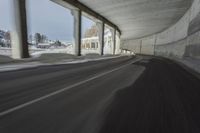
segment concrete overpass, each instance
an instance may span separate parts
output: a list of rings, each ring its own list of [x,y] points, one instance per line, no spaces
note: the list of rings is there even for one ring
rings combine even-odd
[[[199,58],[199,45],[198,41],[199,25],[198,27],[199,19],[199,13],[200,9],[198,0],[173,0],[175,1],[167,0],[163,1],[155,0],[157,1],[141,0],[128,0],[124,1],[106,0],[97,1],[83,0],[51,0],[58,4],[72,10],[72,14],[74,17],[74,55],[80,55],[81,47],[80,49],[81,41],[80,37],[81,31],[81,15],[87,14],[87,16],[94,18],[98,24],[99,30],[99,36],[101,47],[98,52],[103,56],[104,34],[104,25],[107,24],[113,28],[114,52],[113,54],[118,54],[122,51],[120,49],[130,50],[132,52],[139,54],[162,56],[173,58],[182,58],[186,57]],[[25,0],[20,0],[18,1],[14,0],[14,13],[15,18],[13,21],[17,22],[14,27],[16,27],[12,35],[13,51],[13,58],[20,58],[29,57],[28,50],[26,33],[27,35],[26,20],[26,10]]]
[[[200,49],[199,30],[200,32],[200,0],[51,0],[69,9],[74,17],[74,54],[80,57],[81,49],[80,45],[81,31],[81,15],[85,15],[96,21],[99,29],[99,41],[102,43],[98,53],[103,56],[104,34],[105,25],[109,25],[113,30],[114,47],[113,54],[118,54],[124,51],[129,53],[133,52],[137,54],[136,56],[122,56],[111,59],[103,60],[98,60],[73,64],[63,64],[43,65],[19,70],[0,72],[0,132],[5,133],[56,133],[54,132],[63,133],[200,133],[200,74],[195,70],[200,70],[200,66],[191,65],[191,67],[186,66],[184,60],[187,58],[199,61]],[[13,4],[15,16],[13,21],[15,26],[15,32],[12,33],[13,52],[14,58],[29,58],[29,52],[27,47],[26,6],[26,0],[13,0]]]
[[[136,39],[123,40],[122,47],[127,48],[136,52],[137,53],[146,54],[176,58],[182,58],[187,57],[198,58],[199,56],[199,46],[198,39],[199,25],[198,27],[199,19],[199,4],[198,6],[199,1],[195,0],[193,1],[188,1],[180,2],[184,5],[188,5],[188,9],[184,8],[186,9],[182,15],[180,15],[180,11],[184,10],[183,6],[178,12],[178,9],[176,14],[181,16],[176,18],[178,19],[173,19],[171,20],[175,20],[163,30],[157,33],[154,33],[148,36]]]

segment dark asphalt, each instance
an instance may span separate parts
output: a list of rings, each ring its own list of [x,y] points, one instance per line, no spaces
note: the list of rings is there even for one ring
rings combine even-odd
[[[137,63],[134,65],[143,66],[146,68],[142,75],[138,78],[136,82],[124,89],[117,92],[113,101],[110,107],[106,110],[107,114],[105,118],[103,127],[101,129],[100,133],[200,133],[200,80],[195,77],[191,74],[178,65],[168,60],[164,59],[158,59],[154,58],[152,59],[147,59]]]
[[[177,64],[169,60],[151,57],[143,57],[141,61],[126,66],[121,69],[105,75],[56,95],[25,107],[0,117],[0,133],[200,133],[200,80]],[[122,57],[115,59],[90,62],[79,64],[68,65],[46,66],[22,70],[0,73],[0,113],[7,110],[61,89],[99,74],[109,71],[136,60],[135,58],[129,57]]]

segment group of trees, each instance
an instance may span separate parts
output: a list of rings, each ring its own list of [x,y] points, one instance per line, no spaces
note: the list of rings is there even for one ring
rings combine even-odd
[[[36,44],[36,45],[40,43],[44,43],[48,41],[48,37],[45,35],[39,33],[35,33],[33,37],[33,35],[29,35],[29,41],[32,42],[34,40]]]
[[[67,47],[58,40],[54,41],[51,41],[47,39],[49,38],[45,35],[38,33],[33,34],[35,35],[29,35],[28,39],[29,41],[29,45],[36,45],[36,47],[43,48],[48,48],[52,47],[52,48]],[[43,46],[39,46],[38,44],[40,43],[49,43],[49,45]]]
[[[6,31],[0,30],[0,46],[3,47],[11,47],[11,36],[9,31]]]
[[[62,43],[58,40],[52,45],[59,47],[63,46],[62,45]]]
[[[39,43],[44,43],[48,42],[48,37],[45,35],[38,33],[33,34],[35,35],[29,35],[28,39],[30,44],[34,45],[33,44],[33,41],[35,45],[36,43],[36,47]],[[11,36],[9,31],[6,31],[0,30],[0,46],[3,47],[11,47]],[[65,45],[63,44],[58,40],[56,41],[55,42],[51,44],[51,46],[58,47],[64,47]]]

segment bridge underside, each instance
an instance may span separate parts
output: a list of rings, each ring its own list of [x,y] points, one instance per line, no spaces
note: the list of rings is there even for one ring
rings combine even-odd
[[[116,46],[113,54],[127,51],[136,53],[139,56],[125,56],[97,59],[92,61],[70,62],[70,64],[61,64],[53,63],[53,65],[45,64],[34,67],[12,71],[1,72],[0,77],[0,119],[0,132],[5,133],[39,133],[43,132],[52,133],[146,133],[200,133],[200,75],[194,69],[200,72],[200,0],[51,0],[59,4],[70,9],[74,20],[74,54],[80,55],[82,15],[86,15],[94,19],[98,26],[100,47],[99,52],[103,56],[104,36],[105,25],[109,25],[113,30],[112,37]],[[27,45],[26,12],[25,0],[12,0],[15,11],[15,32],[12,33],[12,40],[15,45],[14,49],[16,57],[21,58],[28,57]],[[198,67],[189,63],[190,68],[182,64],[187,59],[194,61],[199,61]]]
[[[179,20],[185,13],[189,8],[191,5],[192,1],[190,0],[153,0],[155,1],[149,0],[97,0],[93,1],[89,0],[77,0],[102,15],[112,22],[113,22],[119,27],[122,32],[122,39],[132,39],[139,38],[160,32],[167,28]]]
[[[87,17],[94,18],[96,23],[98,23],[99,39],[100,44],[99,51],[100,56],[104,54],[104,33],[105,25],[109,25],[113,31],[112,32],[112,40],[114,40],[112,54],[118,54],[129,51],[131,53],[161,56],[173,58],[179,58],[181,59],[185,57],[198,58],[200,57],[200,47],[199,43],[200,25],[199,27],[200,19],[200,0],[166,0],[162,1],[158,0],[151,1],[151,0],[103,0],[99,1],[83,0],[50,0],[71,10],[71,12],[74,18],[74,54],[80,56],[81,54],[81,16],[87,14]],[[28,57],[27,39],[26,16],[25,4],[26,0],[17,1],[13,0],[15,12],[15,32],[13,32],[12,37],[14,45],[13,49],[15,58],[24,58]]]

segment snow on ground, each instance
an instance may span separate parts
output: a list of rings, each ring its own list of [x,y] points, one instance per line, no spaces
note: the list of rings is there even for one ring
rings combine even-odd
[[[72,47],[63,48],[45,49],[41,49],[33,47],[30,47],[29,50],[30,54],[32,57],[32,58],[17,60],[11,58],[11,53],[12,49],[10,48],[1,48],[0,46],[0,62],[1,68],[0,66],[0,71],[5,71],[16,70],[26,68],[41,66],[45,65],[64,64],[71,64],[82,63],[90,61],[104,60],[107,59],[116,58],[120,56],[115,56],[109,55],[101,56],[97,53],[99,52],[98,49],[83,49],[82,51],[82,55],[84,56],[80,56],[80,57],[72,55],[73,49]]]
[[[39,51],[31,53],[31,56],[34,58],[36,58],[42,55],[43,54],[49,54],[57,53],[61,53],[65,54],[63,53],[67,54],[71,54],[72,52],[71,51],[73,50],[68,49],[64,48],[66,49],[49,49],[41,51]]]
[[[32,46],[29,50],[31,56],[34,57],[38,57],[43,54],[50,53],[65,53],[72,54],[72,49],[70,48],[62,48],[58,49],[60,48],[54,49],[42,49],[33,47]],[[9,56],[11,57],[12,53],[12,48],[8,48],[0,47],[0,55]]]
[[[24,62],[12,64],[2,64],[0,68],[0,72],[7,71],[17,70],[27,68],[33,68],[39,66],[44,66],[55,65],[70,64],[74,64],[83,63],[91,61],[104,60],[113,58],[117,58],[120,56],[110,56],[100,57],[99,55],[99,58],[91,58],[91,54],[89,57],[85,56],[83,56],[79,58],[76,57],[77,56],[69,55],[65,55],[65,57],[69,57],[68,59],[64,58],[61,59],[63,60],[58,61],[56,56],[60,57],[58,58],[63,57],[61,56],[65,54],[58,54],[55,56],[55,54],[48,54],[46,55],[45,56],[46,57],[50,57],[54,56],[55,58],[51,58],[51,61],[47,61],[48,59],[47,60],[43,58],[43,59],[40,58],[44,56],[44,55],[41,56],[38,60],[34,60],[29,62]],[[58,62],[54,62],[55,59]],[[71,58],[71,57],[75,57],[75,58]]]
[[[0,47],[0,55],[9,56],[11,56],[12,55],[11,50],[11,48],[8,48]]]
[[[69,47],[63,48],[58,48],[46,49],[42,49],[34,47],[29,47],[29,51],[31,56],[34,58],[40,57],[43,54],[61,53],[66,54],[73,54],[73,49],[70,45]],[[12,54],[12,48],[6,48],[0,47],[0,55],[10,56],[11,58]],[[95,54],[99,54],[99,53],[98,49],[82,49],[81,54],[83,55],[92,54],[90,53]],[[109,54],[108,52],[104,54]]]

